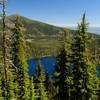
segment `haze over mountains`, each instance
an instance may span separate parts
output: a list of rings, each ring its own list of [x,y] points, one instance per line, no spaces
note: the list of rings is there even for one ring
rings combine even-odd
[[[89,26],[88,32],[96,34],[99,34],[100,36],[100,27],[95,27],[97,26],[93,27],[94,26],[90,27]],[[76,30],[77,28],[78,27],[72,26],[68,26],[69,29]]]

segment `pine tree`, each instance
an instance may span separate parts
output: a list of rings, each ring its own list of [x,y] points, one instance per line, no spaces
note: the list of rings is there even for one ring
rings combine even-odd
[[[63,39],[62,37],[63,41],[63,45],[58,56],[57,57],[57,62],[55,74],[54,73],[55,84],[57,91],[57,95],[56,93],[55,99],[60,100],[70,100],[71,92],[72,79],[71,70],[71,41],[70,39],[71,37],[68,31],[64,30]]]
[[[2,84],[2,96],[4,100],[10,100],[14,99],[13,87],[12,76],[11,69],[12,65],[11,58],[11,53],[10,55],[11,51],[10,47],[11,49],[11,45],[10,36],[11,36],[8,30],[8,27],[5,26],[7,26],[6,23],[6,10],[5,12],[6,6],[6,1],[5,0],[1,0],[0,3],[2,6],[2,15],[3,13],[2,18],[2,34],[3,32],[2,37],[2,66],[3,64],[2,68],[3,66],[2,75],[4,77],[0,78],[2,79],[1,86]]]
[[[28,100],[35,100],[35,97],[34,92],[35,94],[34,89],[34,83],[33,79],[34,81],[33,76],[31,76],[30,79],[30,99]]]
[[[4,76],[3,71],[4,73],[3,68],[2,58],[3,60],[2,55],[3,57],[2,52],[0,49],[0,100],[4,100],[2,94],[3,93],[3,89],[1,88],[3,88],[3,84],[2,83],[4,82],[3,78],[4,80],[3,74]],[[1,46],[2,44],[3,43],[0,44]],[[1,29],[0,28],[0,30],[1,30]],[[2,39],[2,38],[1,37],[1,39]]]
[[[88,50],[88,41],[87,26],[88,25],[85,18],[85,14],[84,13],[82,20],[82,21],[78,26],[78,30],[76,35],[75,36],[74,41],[72,47],[73,54],[72,56],[73,72],[73,100],[95,100],[94,93],[94,92],[97,88],[98,81],[96,75],[96,68],[90,61]]]
[[[98,72],[97,77],[98,77],[98,85],[99,85],[98,89],[96,89],[93,93],[96,99],[96,94],[98,96],[98,99],[97,100],[100,100],[100,76],[99,76],[99,70],[98,70],[100,66],[100,53],[99,52],[100,52],[100,49],[99,48],[100,48],[100,46],[99,45],[100,43],[99,42],[100,42],[99,38],[97,38],[95,36],[94,37],[93,36],[91,37],[91,41],[90,41],[90,50],[89,53],[90,53],[91,59],[90,59],[94,67],[94,69],[91,70],[95,70],[95,68],[97,69]],[[93,81],[93,80],[95,80],[95,76],[94,79],[92,78],[93,79],[91,84],[95,84],[95,81]],[[95,67],[96,66],[96,67]],[[93,72],[92,72],[93,73]],[[94,83],[93,83],[94,82]]]
[[[46,77],[45,84],[46,90],[48,94],[48,100],[54,100],[54,98],[53,98],[55,95],[56,91],[55,90],[54,81],[51,76],[50,77],[48,73],[47,72]]]
[[[35,93],[36,95],[35,96],[36,100],[48,100],[47,92],[45,86],[45,72],[42,65],[39,63],[36,68],[35,79],[34,81],[35,85]]]
[[[96,100],[100,100],[100,77],[99,79],[99,87],[97,91],[97,93],[98,99]]]
[[[15,72],[15,82],[17,82],[15,89],[15,92],[17,100],[29,100],[29,82],[28,71],[28,67],[26,57],[26,47],[24,34],[22,30],[23,28],[21,23],[20,20],[19,15],[17,18],[16,16],[15,25],[15,26],[13,30],[12,29],[13,33],[13,63],[15,67],[14,74]]]
[[[98,42],[99,42],[98,38],[96,38],[92,36],[91,38],[90,45],[90,49],[89,54],[91,57],[90,56],[90,61],[91,61],[93,66],[94,66],[92,70],[91,68],[91,72],[93,69],[93,72],[92,73],[97,74],[98,80],[98,88],[94,87],[95,88],[93,94],[93,95],[96,99],[98,95],[98,99],[100,99],[100,94],[99,96],[100,92],[100,81],[99,70],[100,64],[99,55],[100,57],[99,50],[100,52]],[[94,75],[92,79],[92,83],[90,84],[94,84],[97,82],[93,81],[94,79],[95,81],[95,77]],[[97,73],[94,72],[95,68],[97,72]],[[92,74],[92,75],[93,75],[94,74]]]
[[[3,66],[1,62],[1,58],[0,60],[0,100],[4,100],[3,97],[2,92],[3,94],[3,89],[2,91],[3,85]],[[0,54],[0,56],[1,56],[1,55]]]
[[[97,48],[98,48],[96,53],[97,63],[97,67],[99,67],[100,69],[100,39],[98,37],[97,41],[98,40],[96,47]],[[98,100],[100,100],[100,76],[99,79],[99,87],[97,92],[98,94]],[[100,75],[100,72],[99,73]]]
[[[99,100],[100,100],[100,76],[98,77],[99,79],[99,87],[97,91],[98,99]],[[100,68],[100,61],[98,61],[98,63],[99,64],[96,66]],[[100,75],[100,70],[99,73]],[[100,58],[99,57],[99,59],[100,59]]]

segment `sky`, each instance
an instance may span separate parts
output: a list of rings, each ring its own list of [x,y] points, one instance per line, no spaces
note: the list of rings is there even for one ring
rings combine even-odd
[[[84,12],[86,12],[87,20],[90,24],[90,26],[95,26],[100,27],[100,0],[8,0],[8,1],[7,5],[8,3],[7,9],[8,15],[17,14],[30,18],[34,20],[36,20],[51,24],[61,26],[72,26],[77,25],[78,22],[80,22],[80,20]]]

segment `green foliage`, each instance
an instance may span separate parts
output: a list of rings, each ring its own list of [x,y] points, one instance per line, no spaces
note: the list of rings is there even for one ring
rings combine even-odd
[[[46,38],[41,38],[43,39],[35,39],[30,42],[27,42],[27,47],[28,49],[27,50],[29,59],[30,57],[39,58],[45,56],[50,56],[48,55],[55,56],[58,54],[59,49],[61,46],[61,42],[57,40],[50,38],[44,39]]]
[[[3,94],[3,89],[2,88],[3,88],[3,66],[0,61],[0,100],[4,100],[4,99],[2,95]],[[1,60],[0,60],[1,61]]]
[[[85,15],[84,13],[82,20],[82,21],[78,26],[78,30],[76,36],[75,34],[74,42],[72,46],[73,53],[72,57],[73,71],[73,84],[74,82],[73,87],[73,100],[96,100],[92,97],[94,96],[93,94],[93,90],[94,92],[97,88],[98,82],[96,76],[96,69],[93,65],[93,63],[88,60],[90,60],[88,50],[88,41],[87,26],[88,24],[86,22]],[[95,77],[95,82],[93,82],[93,81]]]
[[[30,92],[29,90],[30,94],[30,99],[28,100],[35,100],[34,91],[34,84],[33,77],[30,77]]]
[[[35,88],[35,93],[36,95],[35,96],[36,100],[48,100],[47,92],[45,86],[45,72],[41,64],[40,64],[38,65],[37,65],[36,69],[35,80],[34,78]]]
[[[57,100],[63,100],[61,99],[66,100],[68,100],[66,99],[70,100],[71,92],[72,79],[71,68],[71,40],[70,40],[71,38],[69,32],[66,30],[65,29],[63,35],[62,33],[63,45],[58,56],[57,57],[57,63],[56,70],[54,76],[55,80],[55,84],[57,93],[55,97],[55,100],[57,97]]]
[[[55,97],[56,92],[54,84],[55,80],[52,79],[48,74],[47,72],[46,77],[45,84],[46,90],[48,94],[48,100],[54,100],[54,95]]]
[[[26,48],[24,35],[22,31],[22,25],[19,20],[19,17],[17,17],[15,21],[15,26],[13,30],[14,34],[12,35],[14,35],[13,50],[13,55],[14,53],[13,58],[13,63],[17,70],[17,72],[15,72],[15,74],[17,78],[15,78],[15,82],[17,82],[17,87],[15,88],[18,88],[16,92],[16,98],[19,100],[29,100],[29,82],[28,71],[28,67],[26,57]]]

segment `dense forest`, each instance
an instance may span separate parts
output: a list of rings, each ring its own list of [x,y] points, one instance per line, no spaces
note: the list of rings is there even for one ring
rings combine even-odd
[[[100,67],[100,36],[88,32],[89,25],[86,19],[86,14],[84,13],[81,20],[78,25],[76,31],[67,29],[68,28],[62,28],[30,20],[25,18],[21,16],[16,15],[10,16],[6,16],[6,2],[5,0],[1,0],[0,4],[2,11],[1,10],[0,29],[0,83],[0,100],[100,100],[100,76],[97,76],[97,67]],[[55,71],[54,71],[52,76],[49,76],[49,73],[46,73],[44,66],[41,63],[39,59],[44,56],[48,56],[47,55],[55,56],[57,63],[55,66]],[[29,77],[28,70],[28,66],[27,61],[29,58],[33,58],[38,59],[38,64],[35,69],[34,73],[30,76]]]

